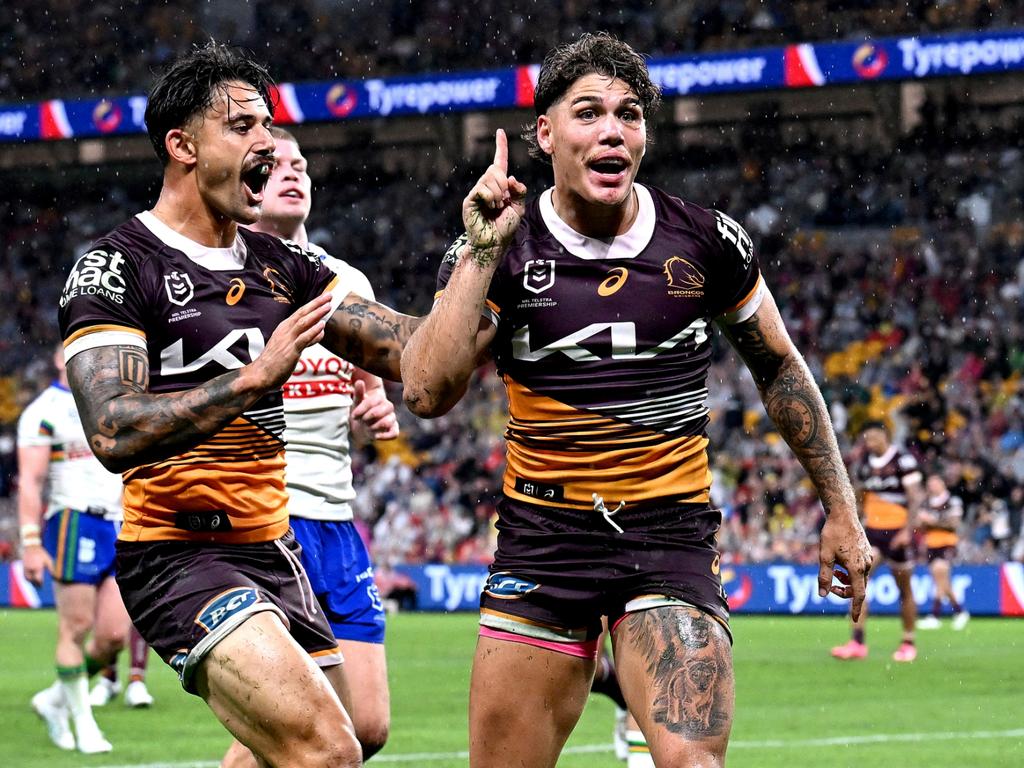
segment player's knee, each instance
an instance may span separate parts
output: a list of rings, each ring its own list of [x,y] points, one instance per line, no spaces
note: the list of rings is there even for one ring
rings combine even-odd
[[[128,631],[125,629],[103,628],[97,627],[93,640],[96,647],[96,656],[104,658],[111,657],[115,655],[123,649],[127,645]]]
[[[66,616],[60,618],[59,627],[59,634],[63,637],[72,640],[76,645],[83,646],[89,633],[92,628],[92,622],[90,618],[82,616]]]
[[[263,755],[270,765],[285,765],[296,768],[357,768],[362,765],[362,750],[351,729],[345,727],[333,728],[313,725],[307,728],[292,730],[288,739],[277,739],[274,743],[273,751]]]
[[[722,768],[725,763],[725,743],[719,748],[693,742],[666,744],[657,748],[651,744],[652,756],[657,766],[686,766],[686,768]]]
[[[334,734],[320,733],[321,737],[314,742],[314,748],[310,754],[310,760],[301,764],[310,768],[359,768],[363,763],[363,751],[352,730],[344,727],[343,734]]]
[[[389,736],[389,723],[386,718],[380,721],[357,725],[356,736],[362,748],[362,756],[365,761],[381,750],[385,745]]]

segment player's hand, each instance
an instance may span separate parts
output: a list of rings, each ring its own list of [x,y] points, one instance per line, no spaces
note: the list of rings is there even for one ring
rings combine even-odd
[[[376,387],[367,389],[365,380],[357,379],[354,384],[355,393],[354,397],[355,403],[350,415],[353,421],[358,421],[367,426],[375,440],[389,440],[397,438],[399,431],[394,405],[387,397],[383,387]]]
[[[23,571],[27,580],[37,586],[41,586],[45,572],[53,573],[53,562],[48,552],[40,545],[34,544],[23,547],[22,558]]]
[[[496,132],[496,144],[494,160],[463,202],[463,219],[468,237],[468,246],[478,261],[492,262],[498,260],[511,242],[525,211],[526,186],[508,174],[508,144],[506,134],[499,128]]]
[[[862,526],[854,510],[845,511],[835,510],[826,520],[821,534],[818,577],[819,595],[823,597],[830,593],[845,599],[852,599],[851,615],[855,622],[859,617],[865,600],[868,576],[872,562],[872,551]],[[834,578],[840,582],[834,584]]]
[[[253,387],[269,391],[282,385],[291,375],[303,350],[323,338],[327,318],[330,312],[331,293],[326,293],[316,298],[298,309],[276,328],[259,357],[247,366],[254,378]]]

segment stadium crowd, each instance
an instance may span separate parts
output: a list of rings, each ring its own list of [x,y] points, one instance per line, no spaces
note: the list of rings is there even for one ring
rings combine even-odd
[[[768,120],[719,145],[690,146],[678,154],[667,140],[653,146],[645,180],[741,217],[759,244],[762,266],[798,346],[804,351],[822,386],[851,461],[860,449],[855,439],[863,422],[886,418],[928,471],[939,471],[965,503],[967,515],[960,558],[971,563],[1024,558],[1024,386],[1024,325],[1020,308],[1024,281],[1024,166],[1016,137],[1021,127],[987,119],[952,101],[923,108],[920,126],[885,158],[863,141],[824,143],[790,137],[782,153],[778,126]],[[380,563],[487,560],[493,547],[493,498],[503,470],[503,384],[492,368],[481,374],[467,399],[444,418],[423,422],[402,411],[403,437],[393,445],[365,442],[356,453],[357,515]],[[92,238],[153,199],[145,182],[114,184],[101,169],[73,182],[97,195],[68,208],[58,180],[28,188],[23,200],[0,199],[0,273],[15,289],[0,309],[0,368],[19,372],[0,381],[0,503],[14,490],[13,424],[23,404],[47,381],[46,348],[57,339],[55,306],[65,274]],[[358,168],[335,168],[316,182],[320,203],[309,224],[310,239],[365,271],[384,303],[419,314],[428,310],[438,260],[458,228],[458,202],[474,171],[469,166],[445,180],[367,162]],[[726,515],[721,548],[735,561],[814,561],[821,511],[798,464],[771,428],[752,384],[725,344],[720,344],[711,374],[714,499]],[[539,172],[523,169],[533,192],[540,192]]]
[[[630,39],[638,49],[657,55],[823,40],[1004,27],[1024,23],[1024,6],[1010,0],[797,0],[598,0],[519,4],[479,0],[469,15],[455,1],[395,0],[300,0],[286,4],[269,0],[188,0],[176,3],[115,3],[104,0],[84,5],[74,0],[44,0],[35,3],[15,2],[0,5],[0,27],[9,32],[0,39],[0,92],[6,101],[144,91],[153,71],[190,45],[212,35],[248,46],[264,59],[280,63],[280,81],[322,80],[467,69],[540,61],[545,50],[586,30],[603,29]]]

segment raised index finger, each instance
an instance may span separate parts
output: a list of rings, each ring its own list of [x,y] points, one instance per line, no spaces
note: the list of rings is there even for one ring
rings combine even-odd
[[[502,172],[507,173],[508,165],[508,144],[506,135],[503,129],[498,128],[496,132],[496,146],[493,164],[499,168]]]

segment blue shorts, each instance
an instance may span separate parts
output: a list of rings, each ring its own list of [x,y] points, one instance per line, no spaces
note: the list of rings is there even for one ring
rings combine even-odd
[[[118,533],[119,523],[95,514],[64,508],[44,522],[43,545],[53,560],[54,568],[54,580],[61,583],[80,583],[98,585],[114,574],[115,543]]]
[[[385,612],[373,575],[373,568],[367,551],[353,523],[346,521],[316,521],[293,517],[290,522],[296,538],[302,547],[301,560],[317,598],[337,639],[383,644],[385,635]]]

